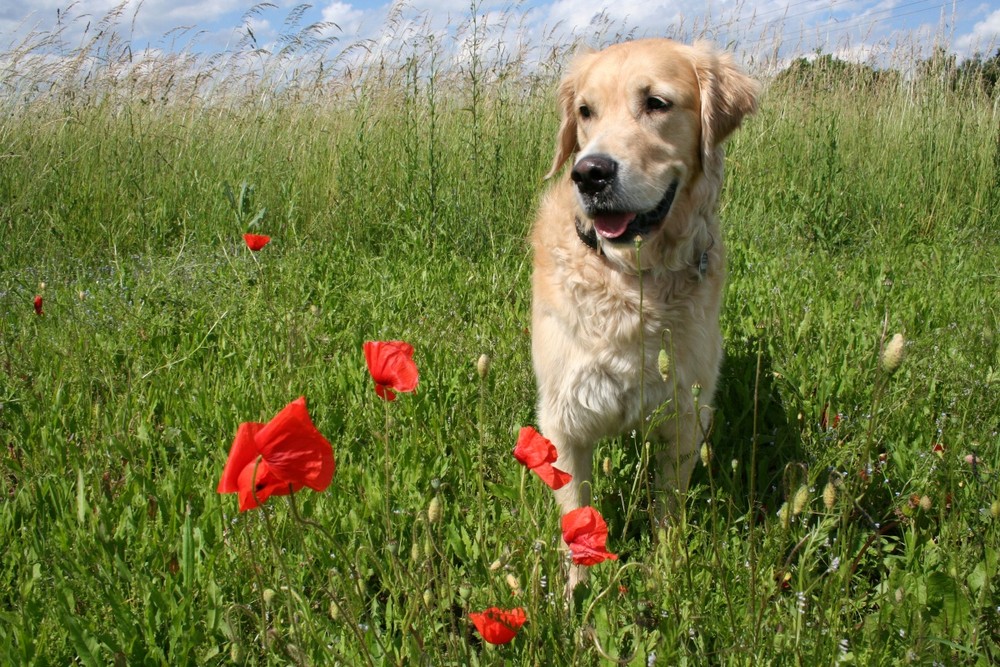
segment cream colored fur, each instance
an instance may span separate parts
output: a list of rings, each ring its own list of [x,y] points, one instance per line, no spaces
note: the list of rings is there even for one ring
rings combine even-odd
[[[685,491],[710,415],[695,416],[691,387],[700,384],[700,405],[711,405],[722,355],[719,317],[725,273],[725,248],[715,211],[723,176],[723,142],[756,107],[758,84],[739,71],[728,56],[701,42],[689,47],[661,38],[624,43],[578,57],[558,88],[562,118],[550,177],[569,161],[596,154],[611,156],[618,164],[622,200],[638,211],[653,209],[673,180],[680,182],[672,207],[660,227],[641,237],[641,273],[634,244],[598,238],[600,253],[587,246],[576,233],[576,220],[587,230],[594,226],[568,171],[545,194],[532,231],[534,254],[532,352],[538,387],[538,416],[541,432],[555,444],[559,454],[556,466],[572,474],[574,481],[556,493],[563,514],[589,502],[594,446],[599,439],[636,429],[644,433],[645,418],[662,405],[663,420],[654,432],[658,488]],[[657,358],[664,336],[671,354],[671,377],[664,381],[658,371]],[[668,110],[651,111],[644,105],[652,94],[673,104]],[[700,272],[702,253],[707,253],[706,272]],[[640,274],[643,312],[640,318]]]

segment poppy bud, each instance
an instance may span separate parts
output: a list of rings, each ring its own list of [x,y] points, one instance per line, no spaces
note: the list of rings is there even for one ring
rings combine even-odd
[[[471,587],[468,583],[464,582],[459,586],[459,594],[460,598],[464,601],[468,601],[471,596],[472,591]]]
[[[990,511],[991,515],[994,520],[1000,519],[1000,500],[994,500],[991,504]]]
[[[885,346],[882,352],[881,361],[884,370],[890,375],[894,374],[898,369],[902,362],[904,354],[905,339],[901,333],[896,333]]]
[[[700,459],[704,467],[709,467],[713,454],[710,446],[707,442],[704,442],[701,447],[700,452]]]
[[[434,524],[440,522],[442,514],[442,504],[439,496],[435,495],[431,500],[428,507],[427,514],[429,523]]]
[[[787,529],[790,525],[791,514],[790,509],[786,501],[779,509],[777,514],[779,519],[781,523],[781,528]]]
[[[828,482],[825,486],[823,492],[823,501],[824,505],[828,510],[832,510],[836,502],[837,493],[835,485],[831,482]]]
[[[423,601],[425,605],[429,607],[433,604],[434,600],[434,596],[433,591],[429,589],[425,589],[423,593]]]
[[[502,563],[500,559],[498,559],[492,562],[489,568],[490,572],[495,572],[501,568],[502,567]]]
[[[670,366],[670,358],[666,350],[661,348],[658,355],[658,370],[664,382],[666,382],[669,376]]]
[[[485,354],[481,354],[477,362],[477,372],[481,380],[485,380],[488,374],[491,362],[490,356],[484,353]]]
[[[262,596],[264,602],[266,606],[270,606],[273,602],[276,595],[276,591],[270,588],[266,588],[263,592]]]
[[[231,644],[230,651],[231,660],[235,663],[240,664],[244,661],[246,654],[245,650],[240,642],[235,642]]]
[[[807,507],[809,500],[809,488],[805,485],[801,485],[793,497],[792,510],[792,514],[798,516]]]
[[[520,595],[521,591],[520,584],[516,576],[512,573],[508,573],[506,577],[506,582],[512,591],[516,595]]]
[[[331,600],[328,612],[331,619],[335,621],[338,620],[340,614],[339,607],[336,602]]]
[[[735,458],[731,460],[731,468],[734,473],[737,471],[739,465],[739,461]]]
[[[602,462],[602,470],[605,475],[610,476],[612,472],[612,466],[611,461],[609,457],[605,457]]]
[[[693,398],[698,399],[700,396],[702,387],[701,387],[700,383],[694,383],[691,388],[691,393]]]
[[[421,560],[421,550],[420,546],[418,542],[414,541],[414,542],[411,546],[411,554],[410,552],[411,560],[415,563],[419,563]]]

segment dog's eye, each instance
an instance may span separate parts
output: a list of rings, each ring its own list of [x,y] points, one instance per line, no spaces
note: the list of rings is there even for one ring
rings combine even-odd
[[[586,119],[591,117],[591,112],[590,108],[586,105],[581,105],[578,110],[581,117]]]
[[[646,111],[650,112],[663,111],[667,111],[672,108],[673,104],[672,102],[663,98],[655,96],[650,96],[646,98],[645,105]]]

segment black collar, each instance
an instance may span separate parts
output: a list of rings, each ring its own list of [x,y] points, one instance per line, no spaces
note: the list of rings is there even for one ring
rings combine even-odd
[[[575,217],[575,227],[578,237],[586,246],[600,255],[604,255],[603,249],[598,241],[596,230],[591,226],[588,230],[584,225],[579,217]],[[707,273],[709,264],[709,252],[714,245],[714,237],[709,235],[709,244],[700,255],[698,260],[697,269],[700,277],[704,278]]]
[[[587,247],[603,256],[603,251],[598,242],[596,230],[593,226],[586,230],[580,218],[576,216],[575,221],[575,226],[577,234],[580,239]]]

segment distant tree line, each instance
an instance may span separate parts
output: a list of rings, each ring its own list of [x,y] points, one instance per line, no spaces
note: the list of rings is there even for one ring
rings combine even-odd
[[[861,90],[876,90],[899,84],[904,78],[900,71],[892,69],[878,69],[866,64],[845,61],[830,54],[821,54],[811,58],[801,57],[792,61],[789,66],[776,76],[775,85],[792,89],[842,88]],[[938,84],[947,90],[960,93],[981,93],[989,97],[1000,94],[1000,48],[993,56],[985,58],[979,52],[959,64],[956,55],[938,46],[928,58],[918,61],[912,73],[913,79],[918,82]]]

